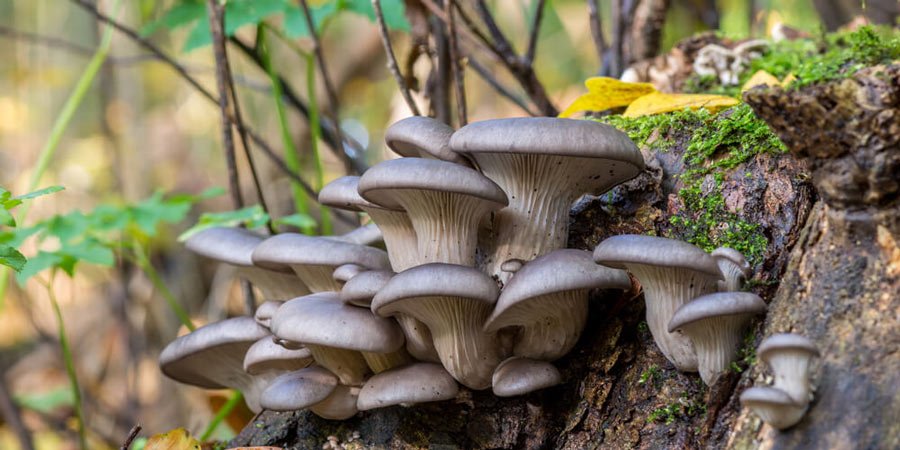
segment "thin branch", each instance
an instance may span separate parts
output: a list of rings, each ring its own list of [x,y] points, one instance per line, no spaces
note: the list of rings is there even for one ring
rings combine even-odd
[[[524,59],[526,64],[530,65],[534,63],[535,60],[537,43],[543,15],[545,0],[536,0],[537,3],[532,22],[530,34],[526,53]]]
[[[458,47],[457,34],[453,11],[454,0],[444,0],[444,11],[448,18],[447,26],[448,30],[450,56],[454,82],[457,105],[458,124],[461,128],[467,124],[467,108],[464,84],[464,73]]]
[[[426,91],[430,101],[431,112],[436,119],[449,125],[453,123],[450,94],[450,87],[452,79],[450,54],[446,22],[441,21],[435,17],[430,17],[429,24],[434,44],[434,52],[432,56],[432,66],[426,86]]]
[[[598,0],[587,0],[589,12],[589,22],[591,34],[595,45],[595,49],[597,53],[598,61],[599,73],[606,75],[604,71],[606,67],[606,55],[608,48],[607,44],[603,35],[602,24],[599,13],[599,9]]]
[[[216,65],[216,82],[219,94],[218,101],[222,126],[222,136],[230,193],[234,209],[241,209],[244,205],[239,182],[232,131],[232,119],[229,115],[229,97],[227,85],[227,63],[225,52],[223,25],[222,15],[225,7],[216,0],[207,0],[207,6],[213,49]]]
[[[488,29],[492,39],[494,47],[503,59],[506,60],[508,65],[513,66],[517,66],[520,62],[514,49],[500,29],[484,0],[477,0],[476,3],[478,13],[482,21]]]
[[[354,166],[354,160],[348,156],[343,146],[344,139],[339,117],[339,99],[335,88],[329,76],[320,38],[319,37],[308,4],[306,0],[299,0],[299,4],[303,10],[309,33],[313,45],[313,49],[318,65],[319,71],[323,81],[329,102],[328,112],[334,125],[334,130],[341,145],[337,150],[339,160],[343,163],[348,174],[357,173],[361,173],[360,169]]]
[[[34,446],[32,441],[31,436],[22,419],[20,411],[2,379],[4,374],[0,372],[0,415],[16,436],[22,450],[34,450]]]
[[[524,111],[530,115],[537,116],[540,114],[531,109],[525,101],[499,82],[489,70],[471,56],[467,57],[467,65],[473,69],[479,76],[500,94],[522,109]]]
[[[381,6],[381,0],[372,0],[377,22],[379,27],[381,38],[387,57],[387,67],[395,79],[402,96],[412,114],[419,117],[421,114],[411,95],[408,87],[400,70],[395,57]]]
[[[120,448],[120,450],[129,450],[131,445],[138,435],[142,428],[139,424],[133,427],[130,431],[128,435],[123,443]]]

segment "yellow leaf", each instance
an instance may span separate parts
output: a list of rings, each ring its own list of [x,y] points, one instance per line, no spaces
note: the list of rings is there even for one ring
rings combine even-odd
[[[584,111],[602,111],[618,107],[626,106],[638,98],[645,95],[657,91],[651,83],[636,83],[624,82],[614,78],[604,77],[591,77],[584,82],[589,91],[578,98],[558,116],[562,118],[570,117],[576,113]]]
[[[178,428],[168,432],[152,436],[147,442],[144,450],[201,450],[200,444],[196,439],[192,438],[188,432],[183,428]]]
[[[775,76],[764,70],[759,70],[742,86],[741,91],[742,93],[755,87],[760,86],[766,86],[771,87],[778,86],[782,86],[782,84]]]
[[[686,108],[694,109],[705,108],[713,112],[740,103],[737,99],[725,96],[701,94],[667,94],[659,92],[655,92],[639,98],[630,104],[622,116],[629,118],[658,114],[682,110]]]
[[[789,84],[797,79],[795,75],[793,73],[789,73],[781,82],[781,86],[786,88]]]

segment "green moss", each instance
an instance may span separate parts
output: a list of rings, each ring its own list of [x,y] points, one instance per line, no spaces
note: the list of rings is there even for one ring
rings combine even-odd
[[[706,405],[701,401],[696,401],[695,399],[691,399],[687,393],[683,393],[676,401],[665,406],[654,410],[647,417],[647,422],[661,422],[670,425],[680,418],[688,419],[706,413],[707,409]]]
[[[616,127],[624,132],[640,147],[646,147],[652,150],[664,150],[672,145],[672,131],[696,127],[710,118],[710,113],[705,110],[684,110],[665,114],[653,115],[634,118],[626,118],[620,115],[614,115],[599,117],[594,120]]]
[[[662,378],[662,373],[659,367],[655,363],[654,365],[649,366],[646,370],[642,372],[638,381],[638,384],[648,384],[648,383],[656,385]]]

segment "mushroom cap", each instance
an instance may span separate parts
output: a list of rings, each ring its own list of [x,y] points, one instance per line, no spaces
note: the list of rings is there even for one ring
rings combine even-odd
[[[403,209],[390,191],[403,189],[414,190],[428,190],[455,193],[480,198],[493,203],[499,208],[508,205],[507,196],[497,184],[474,169],[446,161],[417,158],[401,158],[381,162],[372,167],[360,178],[358,190],[360,195],[371,202],[381,205],[389,209]]]
[[[562,378],[557,368],[548,362],[518,357],[511,357],[502,362],[495,370],[492,377],[493,394],[502,397],[508,397],[522,395],[562,383]]]
[[[500,266],[500,270],[504,272],[511,273],[515,273],[519,271],[524,265],[526,261],[516,258],[512,258],[503,262]]]
[[[260,399],[260,405],[266,409],[278,411],[289,411],[302,409],[325,400],[338,386],[338,378],[326,369],[318,366],[313,366],[281,375],[274,379],[263,392]]]
[[[389,353],[397,350],[404,345],[404,336],[395,321],[375,316],[367,309],[344,304],[336,292],[322,292],[294,299],[285,303],[277,312],[271,323],[271,330],[278,338],[300,343],[375,353]]]
[[[394,276],[376,295],[371,304],[372,311],[381,316],[386,316],[403,311],[398,308],[398,303],[404,300],[420,297],[460,297],[480,301],[490,305],[494,304],[499,294],[499,289],[494,281],[479,270],[469,267],[451,264],[437,263],[430,263],[411,268]]]
[[[331,420],[344,420],[354,416],[358,412],[357,405],[358,395],[361,388],[343,385],[338,385],[332,393],[323,401],[309,407],[310,411],[320,417]]]
[[[644,161],[640,151],[626,134],[610,126],[593,121],[543,117],[529,117],[486,120],[468,124],[455,132],[449,142],[453,151],[467,153],[502,153],[549,154],[592,158],[590,157],[609,159],[630,163],[636,169],[626,179],[631,178],[644,167]]]
[[[276,343],[271,336],[266,336],[255,343],[248,349],[244,357],[243,363],[243,367],[246,372],[252,375],[270,371],[289,371],[301,369],[312,363],[312,356],[309,350],[305,348],[295,349],[288,349]]]
[[[545,296],[568,291],[604,288],[627,289],[631,287],[630,278],[625,271],[598,266],[592,261],[590,252],[576,249],[561,249],[546,254],[526,263],[504,287],[500,295],[493,312],[485,324],[485,331],[492,332],[510,324],[504,321],[504,315],[525,302]],[[535,322],[541,319],[535,317]]]
[[[247,351],[256,342],[269,334],[265,328],[259,325],[250,317],[236,317],[205,325],[188,334],[179,337],[164,348],[159,357],[160,370],[168,377],[180,382],[209,389],[236,388],[237,386],[225,384],[223,380],[234,377],[228,372],[238,372],[237,377],[247,376],[243,371],[242,362]]]
[[[366,268],[356,264],[349,263],[338,266],[333,273],[333,279],[337,281],[346,283],[348,281],[359,274],[367,270]]]
[[[750,266],[743,254],[736,250],[728,247],[719,247],[709,254],[715,258],[720,258],[728,260],[736,266],[746,276],[748,276],[750,272]]]
[[[363,211],[363,208],[370,208],[385,209],[383,206],[374,204],[364,199],[358,192],[359,176],[342,176],[330,182],[321,189],[318,196],[318,200],[320,204],[341,209],[355,211]]]
[[[333,239],[309,236],[295,233],[283,233],[268,238],[258,245],[252,254],[253,263],[264,268],[279,268],[288,265],[315,265],[338,266],[349,263],[355,264],[372,269],[386,269],[390,267],[387,255],[383,250]]]
[[[254,318],[257,323],[262,326],[268,328],[271,322],[273,316],[277,310],[284,302],[282,301],[265,301],[256,308]]]
[[[385,133],[385,142],[396,153],[405,157],[413,157],[426,156],[422,153],[440,160],[448,161],[464,165],[470,165],[465,158],[451,150],[449,143],[454,130],[449,126],[438,120],[424,116],[412,116],[394,123],[388,127]]]
[[[769,359],[773,352],[789,350],[807,353],[811,356],[820,356],[820,352],[814,343],[809,339],[800,335],[789,333],[784,333],[780,334],[775,334],[764,340],[757,349],[757,356],[762,360],[768,363]]]
[[[346,282],[340,292],[340,297],[342,301],[356,306],[365,307],[369,307],[373,298],[390,280],[395,275],[394,272],[386,270],[372,270],[363,272]]]
[[[185,242],[186,248],[195,253],[214,260],[238,266],[253,266],[251,255],[256,246],[264,240],[264,236],[242,228],[222,227],[211,227],[198,232],[189,237]],[[278,270],[284,271],[286,267],[279,267]]]
[[[745,292],[720,292],[701,296],[680,307],[669,322],[668,329],[670,333],[687,325],[708,319],[717,317],[735,315],[753,315],[765,312],[767,307],[764,301],[756,294]]]
[[[374,223],[369,223],[359,227],[347,233],[337,236],[338,239],[349,243],[363,245],[380,247],[380,245],[383,241],[383,234],[380,228]]]
[[[625,269],[627,264],[635,264],[682,268],[689,269],[722,279],[722,275],[714,258],[699,248],[689,243],[673,239],[642,235],[617,235],[606,239],[595,248],[593,258],[596,263],[613,268]]]
[[[427,363],[413,363],[413,364],[383,372],[374,376],[367,381],[360,391],[357,405],[359,410],[367,410],[401,404],[425,403],[450,399],[455,397],[458,392],[458,384],[446,370],[439,364]]]
[[[740,396],[740,404],[751,409],[767,423],[778,429],[786,429],[796,424],[801,420],[807,409],[807,404],[795,401],[791,396],[779,389],[766,386],[754,386],[744,391]]]

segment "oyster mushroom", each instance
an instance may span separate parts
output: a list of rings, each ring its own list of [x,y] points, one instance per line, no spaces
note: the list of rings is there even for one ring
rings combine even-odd
[[[266,409],[277,411],[291,411],[303,409],[323,401],[333,393],[339,384],[338,378],[326,369],[318,366],[313,366],[283,374],[274,379],[262,393],[260,400],[261,405]]]
[[[359,274],[367,270],[365,267],[355,264],[349,263],[337,267],[332,274],[333,280],[341,285],[342,288],[347,281]]]
[[[814,343],[806,337],[795,334],[775,334],[764,340],[757,350],[757,356],[764,362],[769,365],[774,375],[774,386],[791,396],[795,401],[806,403],[810,398],[810,391],[809,370],[812,359],[821,355]]]
[[[272,265],[266,268],[257,267],[253,263],[251,255],[254,250],[265,238],[253,232],[244,229],[224,227],[213,227],[198,232],[189,237],[185,242],[186,248],[202,256],[236,267],[238,276],[246,279],[261,290],[264,300],[286,300],[310,293],[306,285],[285,265]]]
[[[377,373],[408,362],[408,355],[402,350],[404,339],[401,331],[393,321],[375,316],[368,310],[344,304],[336,292],[323,292],[291,300],[278,309],[271,323],[272,333],[280,339],[303,344],[309,349],[316,362],[338,376],[342,384],[353,386],[361,386],[370,368]]]
[[[471,156],[486,176],[498,184],[509,197],[509,206],[493,215],[494,240],[486,270],[505,284],[510,276],[499,268],[501,264],[510,259],[531,260],[538,256],[566,246],[570,205],[584,194],[598,195],[638,175],[644,169],[644,160],[639,150],[625,134],[609,126],[590,121],[552,118],[514,118],[481,121],[466,125],[453,134],[450,144],[453,151]]]
[[[720,374],[726,371],[733,360],[739,348],[744,329],[752,317],[766,311],[766,304],[760,297],[752,293],[738,292],[721,292],[701,296],[682,306],[676,311],[669,324],[668,331],[672,333],[679,330],[691,340],[697,355],[700,375],[705,384],[712,386]]]
[[[504,361],[496,368],[492,377],[493,393],[500,397],[509,397],[522,395],[562,383],[562,378],[557,368],[548,362],[516,357],[511,357]]]
[[[406,212],[416,232],[419,264],[435,262],[473,266],[475,262],[475,254],[479,224],[484,216],[507,205],[507,198],[503,191],[492,181],[473,169],[445,161],[416,158],[400,158],[379,163],[368,170],[359,180],[359,194],[368,201],[393,209],[402,209]]]
[[[415,363],[410,365],[389,370],[376,375],[369,379],[360,391],[357,404],[358,409],[362,411],[394,405],[400,405],[407,406],[418,403],[434,402],[454,398],[458,392],[458,386],[456,382],[444,368],[438,364],[426,363]]]
[[[253,250],[252,257],[254,264],[263,268],[289,266],[306,285],[314,292],[339,291],[342,284],[332,279],[333,272],[339,266],[350,263],[370,269],[385,269],[389,266],[387,255],[384,251],[374,248],[321,237],[314,237],[293,233],[283,233],[271,237],[262,242]]]
[[[270,327],[271,319],[275,312],[284,302],[282,301],[265,301],[257,307],[254,316],[256,322],[267,329]]]
[[[749,408],[765,422],[775,428],[781,430],[787,429],[799,422],[805,414],[808,407],[806,403],[799,403],[786,393],[777,388],[769,387],[751,387],[743,392],[740,397],[740,401],[743,406]]]
[[[394,152],[405,157],[420,157],[447,161],[462,165],[471,167],[471,163],[463,156],[451,150],[449,143],[454,130],[439,120],[424,116],[412,116],[396,122],[388,127],[385,133],[385,142]]]
[[[718,247],[711,254],[715,259],[724,277],[724,281],[718,283],[720,291],[740,291],[744,283],[751,274],[750,265],[742,254],[736,250],[726,247]]]
[[[341,240],[349,243],[370,246],[379,246],[383,241],[383,235],[379,227],[374,223],[369,223],[342,235],[334,237],[336,239]]]
[[[253,376],[243,370],[243,361],[247,352],[254,343],[268,335],[268,331],[259,325],[250,317],[237,317],[206,325],[176,339],[167,345],[160,354],[159,363],[161,371],[168,377],[179,382],[207,389],[218,389],[229,388],[241,391],[248,406],[254,412],[260,412],[259,395],[273,377]]]
[[[688,338],[679,333],[669,333],[668,326],[676,310],[696,297],[717,291],[717,282],[722,276],[714,258],[696,246],[677,240],[658,237],[637,235],[621,235],[608,238],[596,246],[593,256],[596,263],[609,267],[626,269],[639,280],[643,288],[646,307],[646,319],[653,338],[663,354],[681,371],[697,371],[698,361],[692,344]]]
[[[590,251],[564,249],[551,252],[525,264],[503,289],[493,311],[483,327],[487,333],[495,333],[506,327],[519,327],[512,353],[520,357],[549,361],[557,359],[569,352],[578,341],[587,319],[588,311],[588,293],[593,288],[629,289],[632,284],[627,273],[621,270],[598,266],[592,262]]]
[[[279,375],[285,372],[298,370],[309,366],[313,361],[310,351],[306,348],[294,349],[287,349],[277,344],[270,336],[266,336],[253,344],[246,353],[243,362],[243,368],[248,374],[257,375],[268,373],[275,373]]]
[[[436,350],[445,369],[461,384],[476,390],[487,389],[491,384],[491,374],[504,356],[496,334],[483,332],[482,328],[499,294],[496,284],[493,280],[474,268],[451,264],[431,263],[409,269],[394,276],[372,301],[371,308],[378,316],[388,316],[400,313],[409,315],[425,323],[431,332]]]

